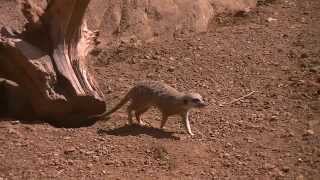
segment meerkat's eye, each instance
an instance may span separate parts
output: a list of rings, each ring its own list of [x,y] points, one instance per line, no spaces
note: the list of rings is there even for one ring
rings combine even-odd
[[[199,103],[200,101],[200,99],[195,98],[191,100],[193,101],[191,102],[195,103]]]

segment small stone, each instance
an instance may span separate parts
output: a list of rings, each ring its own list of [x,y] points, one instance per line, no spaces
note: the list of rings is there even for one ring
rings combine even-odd
[[[87,168],[92,168],[93,166],[93,164],[92,163],[88,163],[87,166]]]
[[[70,140],[72,138],[69,136],[67,136],[62,139],[66,140]]]
[[[152,78],[154,76],[153,73],[150,73],[145,76],[148,78]]]
[[[226,146],[227,147],[231,147],[233,145],[231,143],[227,143]]]
[[[307,129],[303,135],[306,136],[310,136],[314,135],[314,131],[312,129],[308,129],[308,131]]]
[[[147,55],[145,55],[145,59],[146,59],[150,60],[151,58],[151,56]]]
[[[270,22],[277,21],[277,19],[270,17],[268,17],[267,20],[267,22]]]
[[[306,53],[302,53],[300,56],[300,58],[305,59],[303,58],[308,58],[309,57]]]
[[[278,117],[274,115],[273,114],[270,118],[270,121],[274,121],[278,120]]]
[[[168,69],[168,72],[172,72],[176,69],[175,68],[174,66],[170,66]]]
[[[284,166],[284,168],[283,166],[281,170],[286,173],[288,173],[290,169],[288,166]]]
[[[136,64],[136,59],[132,58],[130,59],[129,59],[128,63],[131,64]]]
[[[70,148],[66,149],[64,152],[64,154],[69,154],[77,150],[73,147]]]
[[[224,152],[223,157],[227,159],[230,158],[230,154],[229,153],[225,153]]]
[[[252,143],[256,141],[254,138],[248,137],[246,139],[248,143]]]
[[[311,67],[310,70],[312,72],[316,73],[320,72],[320,65],[316,65],[318,66]]]
[[[95,155],[92,156],[93,160],[94,161],[96,162],[99,161],[99,156]]]
[[[9,128],[8,131],[9,134],[13,134],[19,137],[22,137],[22,135],[20,134],[21,133],[16,130],[11,128]]]
[[[198,46],[197,49],[198,50],[202,50],[204,48],[202,46]]]
[[[174,61],[176,59],[172,57],[169,58],[170,61]]]
[[[73,165],[74,163],[74,161],[72,160],[68,160],[67,163],[69,165]]]
[[[296,135],[291,131],[289,131],[288,134],[289,137],[294,137]]]
[[[18,120],[13,121],[9,122],[13,125],[19,124],[21,122]]]
[[[115,163],[112,161],[105,161],[106,162],[103,164],[107,165],[111,165]]]
[[[275,165],[269,163],[265,163],[267,164],[264,164],[264,169],[270,170],[275,168]]]

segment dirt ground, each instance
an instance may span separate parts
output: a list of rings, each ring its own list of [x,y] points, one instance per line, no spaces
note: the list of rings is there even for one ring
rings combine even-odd
[[[177,35],[174,40],[165,40],[142,45],[137,42],[122,45],[116,49],[111,48],[98,51],[93,58],[93,67],[110,109],[136,81],[143,79],[161,80],[181,90],[192,90],[201,93],[210,104],[206,109],[192,111],[191,116],[191,126],[196,136],[192,137],[187,135],[178,117],[169,118],[166,131],[158,129],[160,122],[159,112],[155,110],[148,111],[142,118],[149,124],[145,127],[127,126],[125,107],[115,113],[109,121],[97,123],[90,127],[72,128],[56,128],[46,123],[26,124],[16,120],[4,119],[0,123],[0,179],[179,179],[292,179],[301,180],[310,179],[315,180],[320,179],[320,32],[320,0],[297,1],[276,0],[278,1],[258,1],[267,3],[259,6],[255,11],[248,14],[239,14],[234,17],[226,17],[222,16],[213,22],[209,32],[195,35],[183,34]],[[250,94],[249,97],[230,103],[234,99]]]

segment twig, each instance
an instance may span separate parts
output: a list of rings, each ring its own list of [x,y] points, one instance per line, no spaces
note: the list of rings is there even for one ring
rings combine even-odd
[[[250,96],[256,92],[258,91],[254,91],[250,92],[250,93],[239,98],[238,98],[226,103],[222,103],[218,105],[221,107],[223,107],[225,105],[229,105],[241,100],[242,100]]]

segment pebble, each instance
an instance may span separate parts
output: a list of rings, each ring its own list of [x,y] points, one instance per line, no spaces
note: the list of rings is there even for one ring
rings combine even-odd
[[[284,168],[283,166],[281,170],[286,173],[288,173],[290,169],[288,166],[284,166]]]
[[[14,120],[16,121],[11,121],[10,124],[15,125],[20,123],[20,121],[18,120]]]
[[[314,135],[314,131],[312,129],[308,129],[308,131],[307,129],[303,135],[306,136],[310,136]]]
[[[267,20],[267,22],[270,22],[277,21],[277,19],[270,17],[268,17]]]
[[[175,68],[174,66],[170,66],[168,69],[168,72],[172,72],[176,69]]]
[[[270,121],[274,121],[278,120],[278,117],[274,115],[273,114],[270,118]]]
[[[70,148],[66,149],[64,152],[64,154],[68,154],[73,152],[77,150],[73,147]]]
[[[268,163],[265,163],[264,166],[265,169],[270,170],[275,168],[276,166],[272,164]]]
[[[308,58],[309,57],[306,53],[302,53],[300,56],[300,58],[305,59],[303,58]]]

